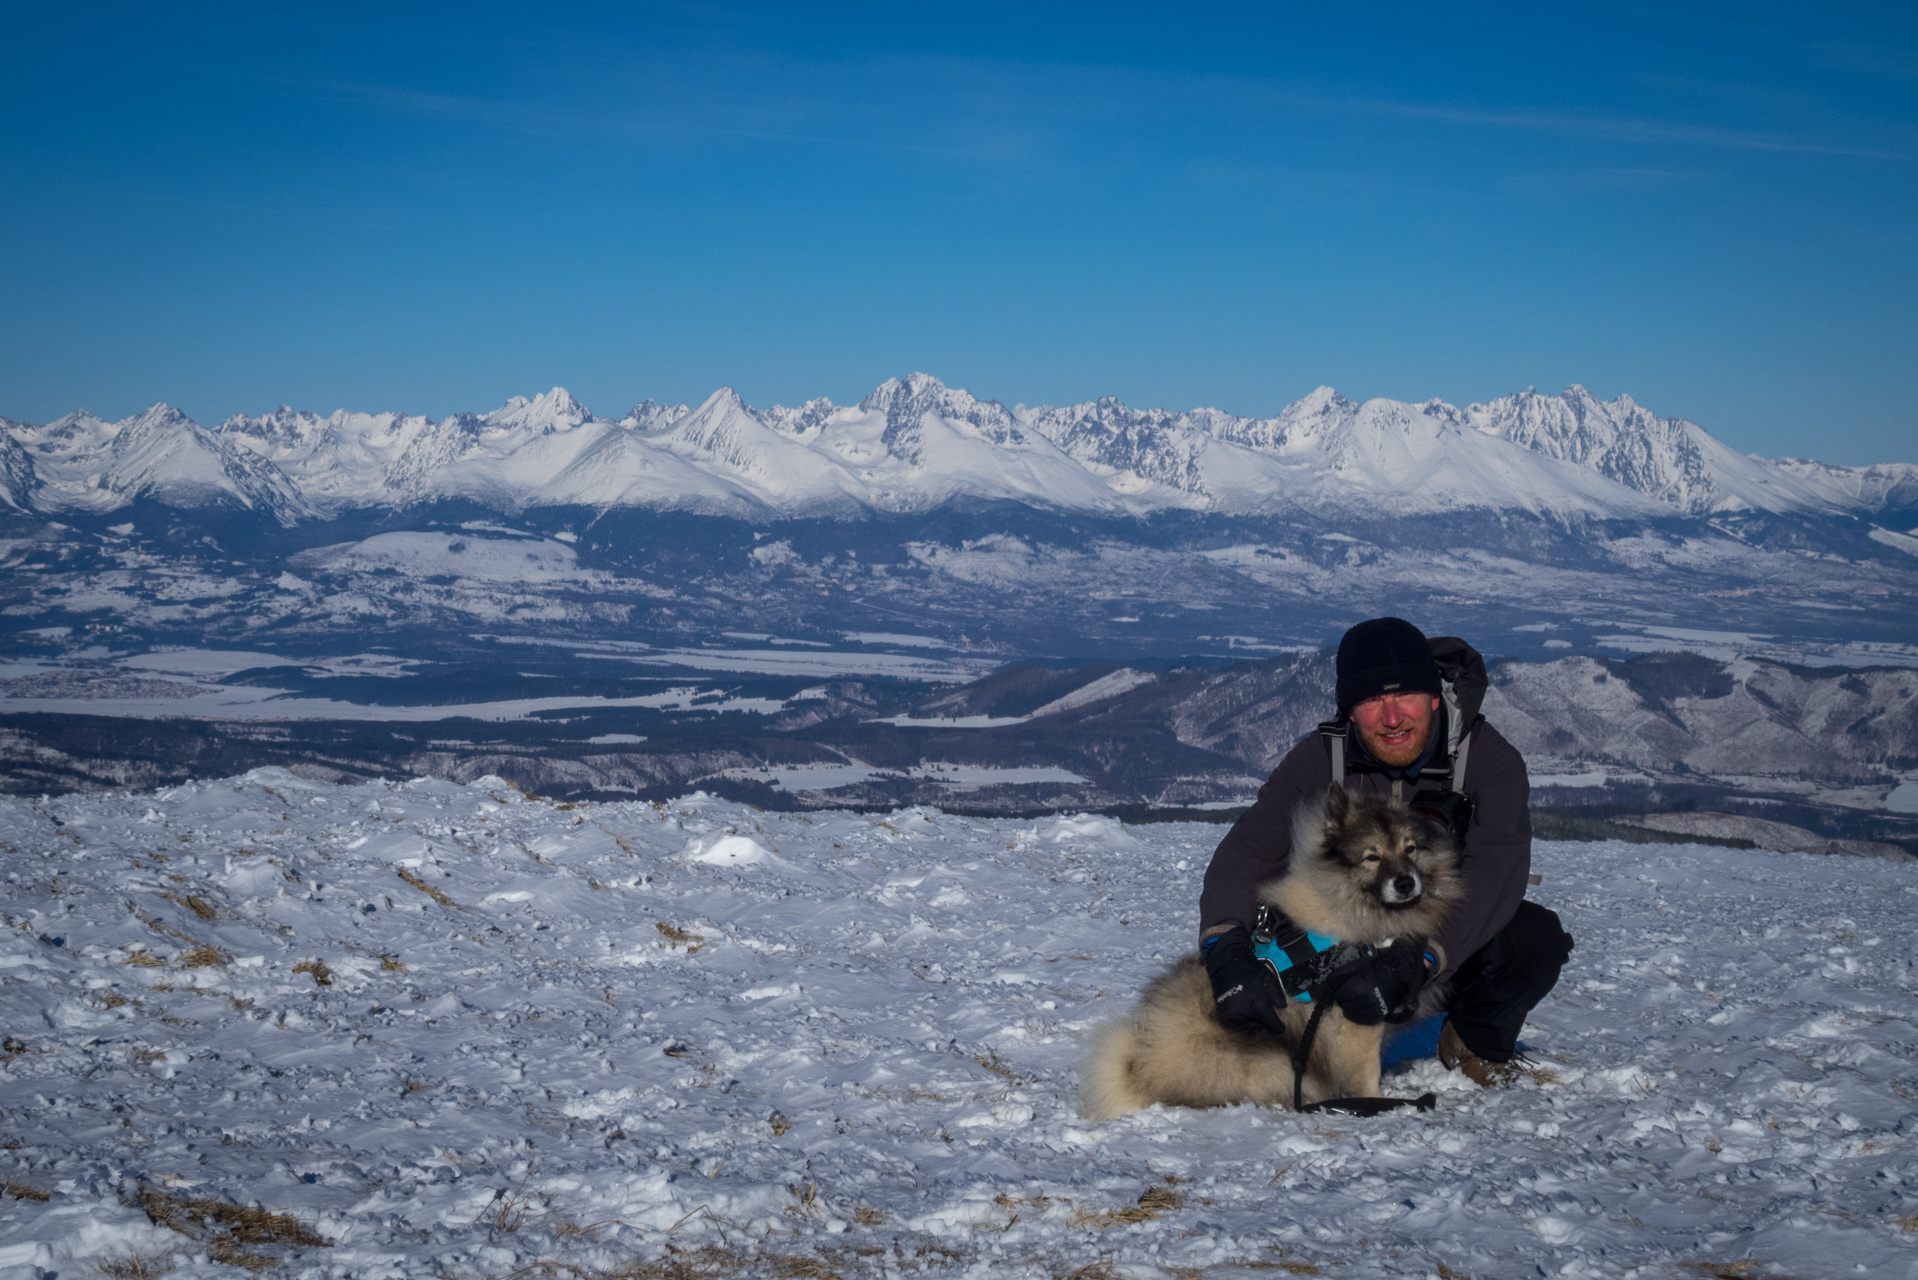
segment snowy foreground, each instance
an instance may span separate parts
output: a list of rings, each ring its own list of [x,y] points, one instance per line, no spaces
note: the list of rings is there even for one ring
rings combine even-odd
[[[313,1276],[1194,1276],[1918,1276],[1918,1011],[1913,972],[1918,866],[1678,846],[1542,844],[1534,897],[1559,911],[1580,943],[1560,987],[1525,1031],[1539,1069],[1508,1089],[1481,1092],[1424,1059],[1387,1078],[1392,1092],[1439,1091],[1439,1110],[1364,1120],[1255,1110],[1152,1111],[1093,1128],[1074,1114],[1075,1063],[1086,1033],[1191,941],[1201,871],[1220,827],[1124,826],[1106,818],[977,821],[937,813],[773,815],[697,796],[673,805],[551,805],[499,783],[324,786],[268,770],[158,794],[1,801],[6,930],[0,934],[0,1278],[236,1274],[236,1264]]]

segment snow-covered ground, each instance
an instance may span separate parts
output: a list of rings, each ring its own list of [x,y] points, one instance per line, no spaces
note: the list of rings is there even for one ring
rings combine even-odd
[[[1439,1110],[1365,1120],[1256,1110],[1157,1110],[1090,1127],[1074,1114],[1075,1063],[1087,1032],[1192,940],[1199,878],[1220,828],[1076,818],[989,822],[936,813],[774,815],[697,796],[673,805],[552,805],[497,783],[323,786],[268,770],[160,793],[0,801],[7,929],[1,934],[0,1277],[238,1273],[220,1258],[311,1276],[1003,1276],[1918,1276],[1918,1066],[1913,961],[1918,869],[1908,864],[1681,846],[1541,844],[1536,898],[1560,911],[1579,943],[1562,983],[1525,1031],[1539,1068],[1511,1087],[1482,1092],[1422,1060],[1387,1078],[1396,1092],[1439,1091]]]

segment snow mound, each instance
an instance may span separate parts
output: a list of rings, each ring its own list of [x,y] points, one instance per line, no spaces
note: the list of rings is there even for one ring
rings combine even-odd
[[[1482,1091],[1422,1058],[1387,1075],[1390,1092],[1440,1094],[1437,1111],[1369,1119],[1166,1107],[1088,1127],[1073,1109],[1085,1035],[1192,944],[1199,882],[1221,826],[1124,824],[1101,816],[985,821],[937,811],[778,814],[695,795],[672,804],[552,804],[498,780],[333,786],[266,769],[153,793],[0,798],[0,1117],[0,1266],[27,1274],[210,1274],[237,1250],[291,1275],[1007,1275],[1767,1275],[1908,1274],[1918,1187],[1912,1125],[1918,874],[1913,864],[1671,845],[1540,844],[1537,898],[1560,913],[1579,944],[1559,985],[1523,1031],[1536,1063],[1511,1087]],[[206,1205],[256,1205],[302,1225],[240,1242]]]
[[[748,837],[728,834],[707,844],[697,840],[689,847],[693,861],[711,865],[732,866],[774,863],[778,861],[771,851]]]

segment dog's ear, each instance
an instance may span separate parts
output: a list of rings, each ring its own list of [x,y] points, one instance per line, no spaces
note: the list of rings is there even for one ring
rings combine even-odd
[[[1334,781],[1328,785],[1324,808],[1324,812],[1328,830],[1336,830],[1342,827],[1348,815],[1350,804],[1348,795],[1341,783]]]

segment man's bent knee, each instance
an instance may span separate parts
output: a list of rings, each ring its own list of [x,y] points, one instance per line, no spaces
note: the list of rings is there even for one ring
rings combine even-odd
[[[1501,933],[1501,937],[1508,939],[1509,953],[1508,965],[1526,968],[1549,966],[1560,967],[1566,962],[1575,945],[1574,939],[1564,929],[1557,913],[1539,904],[1527,900],[1520,903],[1511,922]]]
[[[1529,901],[1523,901],[1509,924],[1459,969],[1449,1006],[1455,1032],[1475,1054],[1493,1063],[1509,1061],[1516,1051],[1517,1037],[1526,1015],[1552,990],[1574,944],[1554,911]]]

